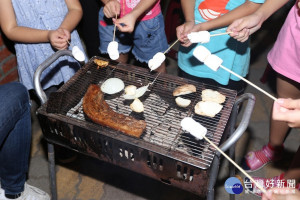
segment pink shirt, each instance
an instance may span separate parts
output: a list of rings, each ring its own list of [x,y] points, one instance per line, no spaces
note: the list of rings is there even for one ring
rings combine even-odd
[[[300,19],[299,10],[296,3],[291,9],[287,17],[285,22],[280,31],[276,41],[273,47],[269,53],[267,58],[273,69],[280,74],[293,80],[300,83]]]
[[[120,16],[122,17],[127,14],[131,12],[136,6],[140,1],[141,0],[118,0],[120,3],[120,7],[121,11],[120,12]],[[161,11],[160,2],[160,0],[158,0],[149,10],[145,11],[145,15],[142,15],[140,21],[148,20],[153,18],[157,16]]]

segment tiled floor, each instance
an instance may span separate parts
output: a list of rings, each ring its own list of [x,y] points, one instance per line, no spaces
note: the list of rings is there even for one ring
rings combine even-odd
[[[119,200],[168,199],[177,200],[200,199],[197,196],[177,188],[171,187],[143,176],[107,163],[83,156],[79,155],[78,159],[70,164],[57,164],[57,180],[58,198],[61,200],[90,200],[95,199],[100,200]],[[238,163],[248,150],[258,149],[268,141],[268,135],[269,117],[272,104],[272,100],[249,85],[246,91],[254,94],[256,98],[256,104],[247,130],[237,144],[236,149],[236,160]],[[46,146],[45,142],[42,138],[42,133],[34,112],[37,106],[33,105],[32,111],[33,127],[33,138],[29,178],[28,182],[50,193],[49,184],[49,176],[46,155]],[[272,94],[275,94],[268,84],[262,84],[259,80],[267,63],[266,58],[267,53],[275,39],[276,31],[274,32],[266,25],[265,29],[255,36],[252,43],[253,49],[253,54],[250,73],[248,79]],[[287,169],[294,152],[296,151],[300,143],[299,130],[293,130],[286,140],[285,145],[288,151],[284,160],[278,164],[270,164],[251,175],[255,176],[272,177]],[[225,159],[221,166],[216,187],[216,199],[226,199],[230,197],[224,188],[224,182],[229,177],[228,172],[228,163]],[[259,199],[251,194],[242,193],[241,195],[236,195],[236,199]],[[169,65],[168,72],[176,75],[176,62],[172,61]],[[271,32],[274,36],[270,37]]]

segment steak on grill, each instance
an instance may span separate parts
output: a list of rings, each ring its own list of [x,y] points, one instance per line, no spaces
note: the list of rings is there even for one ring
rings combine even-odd
[[[94,84],[91,84],[88,89],[83,99],[83,110],[86,115],[94,122],[103,125],[122,132],[129,135],[136,137],[140,137],[145,129],[146,127],[146,122],[143,120],[138,120],[130,116],[127,116],[116,112],[111,109],[104,99],[104,95],[101,90],[99,86]]]

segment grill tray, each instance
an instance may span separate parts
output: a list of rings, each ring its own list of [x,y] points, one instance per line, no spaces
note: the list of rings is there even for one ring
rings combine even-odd
[[[53,117],[59,117],[60,120],[95,131],[121,141],[128,142],[141,148],[147,149],[197,167],[202,169],[206,169],[210,166],[214,156],[214,149],[210,148],[208,142],[197,140],[189,134],[181,130],[180,123],[184,117],[190,116],[207,128],[208,132],[206,136],[218,146],[229,118],[236,96],[236,92],[224,88],[220,88],[165,74],[161,74],[157,79],[150,91],[140,99],[144,104],[145,110],[143,114],[134,114],[129,107],[130,101],[126,101],[121,97],[121,93],[110,96],[105,96],[106,101],[114,111],[133,116],[138,119],[143,119],[147,122],[147,126],[146,130],[140,138],[133,138],[122,133],[94,123],[87,119],[82,110],[82,99],[87,89],[90,84],[100,84],[105,80],[112,77],[117,77],[124,81],[125,85],[133,84],[139,87],[143,86],[153,81],[157,73],[150,74],[148,70],[130,65],[126,65],[110,61],[110,65],[104,68],[99,68],[92,60],[97,59],[106,60],[99,57],[94,57],[79,71],[56,93],[51,97],[48,102],[41,107],[38,112]],[[226,99],[222,111],[212,118],[196,115],[194,112],[194,105],[201,100],[201,91],[205,89],[211,89],[216,90],[225,95]],[[185,96],[193,101],[187,108],[181,108],[176,105],[172,92],[176,87],[187,83],[194,84],[197,88],[197,92]],[[60,136],[71,139],[61,131]],[[58,131],[52,130],[58,136]],[[71,137],[76,141],[76,135]],[[54,111],[55,113],[49,113]]]

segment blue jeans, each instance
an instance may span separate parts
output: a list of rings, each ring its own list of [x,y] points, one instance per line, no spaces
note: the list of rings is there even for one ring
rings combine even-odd
[[[0,85],[0,168],[1,188],[4,189],[6,194],[17,194],[23,191],[27,173],[28,171],[28,167],[31,138],[31,121],[29,97],[27,90],[21,83],[14,82],[3,85]]]
[[[132,53],[138,61],[148,63],[149,60],[152,59],[155,54],[159,52],[164,52],[168,47],[168,45],[164,27],[165,27],[162,12],[152,19],[147,20],[143,21],[137,21],[136,24],[135,29],[133,33],[124,33],[117,30],[116,33],[115,41],[118,42],[118,49],[120,53],[127,53],[132,49]],[[108,52],[107,51],[108,44],[113,40],[114,24],[112,23],[112,19],[105,18],[103,11],[103,6],[99,12],[99,23],[98,28],[99,32],[100,44],[99,51],[104,54]]]

